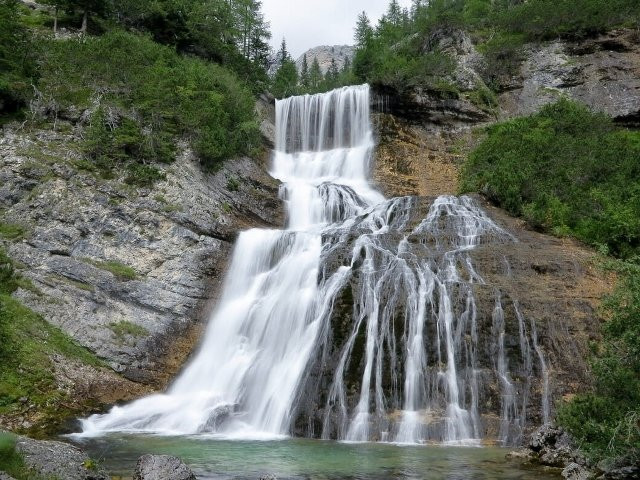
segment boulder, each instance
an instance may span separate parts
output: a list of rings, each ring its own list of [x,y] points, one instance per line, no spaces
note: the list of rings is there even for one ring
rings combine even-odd
[[[144,455],[138,459],[134,475],[134,480],[194,480],[197,478],[192,471],[183,461],[176,457],[167,455]]]
[[[40,441],[23,437],[19,437],[16,444],[16,450],[23,458],[25,465],[30,468],[37,474],[45,478],[58,478],[66,480],[109,480],[107,473],[96,465],[82,450],[66,443],[55,441]],[[1,475],[0,479],[5,480]]]

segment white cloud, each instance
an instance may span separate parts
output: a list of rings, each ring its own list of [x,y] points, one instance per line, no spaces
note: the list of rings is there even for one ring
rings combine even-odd
[[[263,12],[270,23],[273,37],[271,41],[272,46],[277,50],[283,38],[286,38],[288,49],[295,59],[310,48],[321,45],[330,45],[353,44],[353,34],[358,14],[365,10],[373,23],[377,21],[387,8],[389,0],[263,0]],[[410,6],[411,0],[399,0],[402,6]]]

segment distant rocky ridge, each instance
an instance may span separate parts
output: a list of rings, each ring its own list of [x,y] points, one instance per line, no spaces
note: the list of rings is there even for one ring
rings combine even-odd
[[[342,69],[347,59],[352,62],[355,52],[355,47],[347,45],[338,45],[334,46],[318,46],[307,51],[297,59],[296,64],[299,70],[301,70],[305,54],[310,67],[315,57],[318,60],[322,73],[326,74],[331,64],[332,59],[335,59],[338,69]]]

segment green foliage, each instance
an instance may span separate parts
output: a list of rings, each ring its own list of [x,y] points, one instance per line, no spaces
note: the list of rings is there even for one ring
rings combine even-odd
[[[561,234],[570,234],[591,245],[604,247],[615,256],[627,258],[640,253],[640,139],[640,133],[617,128],[608,116],[592,113],[584,106],[563,99],[555,104],[545,107],[539,114],[502,123],[488,128],[487,137],[471,155],[463,170],[462,187],[463,191],[479,191],[512,213],[523,217],[537,228]]]
[[[156,42],[172,46],[182,53],[195,54],[201,57],[221,64],[235,72],[255,92],[263,91],[268,82],[266,71],[270,50],[268,42],[271,36],[268,26],[261,11],[261,2],[256,0],[206,0],[202,1],[182,0],[115,0],[113,17],[121,24],[129,28],[150,33]]]
[[[0,294],[9,294],[16,290],[18,286],[13,263],[5,251],[5,250],[0,247]],[[0,349],[2,345],[0,341]]]
[[[27,30],[21,22],[19,13],[17,0],[0,0],[0,114],[16,112],[25,105],[32,91],[31,84],[35,75],[32,42]]]
[[[205,165],[213,166],[224,159],[251,152],[260,142],[259,131],[254,116],[254,103],[252,95],[232,73],[217,65],[193,58],[185,58],[145,37],[114,30],[102,36],[75,40],[46,42],[40,61],[41,80],[40,88],[45,98],[52,98],[59,109],[73,108],[90,109],[97,103],[86,137],[85,147],[88,157],[101,168],[110,168],[130,161],[137,165],[129,167],[129,183],[147,185],[160,175],[145,165],[153,162],[167,162],[173,157],[176,135],[188,138]]]
[[[23,226],[15,224],[0,222],[0,237],[8,240],[15,241],[21,239],[25,234],[25,230]]]
[[[523,34],[528,40],[547,40],[559,37],[572,38],[579,38],[589,36],[606,31],[614,27],[626,25],[637,26],[640,21],[640,3],[635,0],[533,0],[526,2],[507,2],[506,6],[495,11],[495,22],[503,29],[510,32]]]
[[[115,261],[110,261],[100,262],[90,261],[88,262],[97,267],[110,272],[119,279],[123,281],[135,280],[138,276],[137,272],[132,268],[119,262]]]
[[[595,460],[622,456],[631,462],[640,462],[640,321],[640,268],[638,264],[627,263],[619,273],[625,277],[612,296],[608,298],[604,305],[605,312],[609,318],[604,330],[604,340],[596,357],[593,362],[593,370],[596,381],[595,392],[581,395],[560,407],[558,420],[578,441],[582,449]]]
[[[14,435],[0,432],[0,472],[4,472],[18,479],[26,478],[27,469],[21,456],[16,451],[16,444],[17,440]]]
[[[121,321],[112,323],[108,326],[113,332],[118,339],[123,340],[128,336],[135,337],[141,337],[145,336],[149,334],[148,330],[141,326],[126,320]]]

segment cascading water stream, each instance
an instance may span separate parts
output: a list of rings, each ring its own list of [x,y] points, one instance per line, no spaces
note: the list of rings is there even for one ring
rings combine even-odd
[[[421,214],[418,198],[406,197],[387,200],[368,183],[374,145],[370,117],[370,93],[367,85],[340,89],[324,94],[289,98],[276,103],[276,139],[272,175],[282,181],[281,196],[286,205],[287,227],[283,230],[252,229],[240,234],[219,304],[210,321],[198,353],[165,394],[150,396],[82,421],[83,435],[98,435],[110,432],[142,432],[172,434],[206,434],[229,438],[273,438],[300,432],[299,425],[309,423],[302,434],[349,441],[386,441],[402,443],[444,442],[454,444],[477,444],[486,434],[482,418],[482,396],[485,384],[493,382],[502,394],[499,441],[516,442],[524,426],[529,384],[521,392],[512,381],[505,350],[506,329],[501,297],[497,291],[491,340],[496,357],[492,365],[481,365],[479,350],[489,332],[480,332],[475,288],[487,284],[474,267],[471,252],[482,244],[507,244],[516,240],[488,217],[470,197],[440,196]],[[530,330],[515,303],[519,327],[520,353],[526,374],[532,374],[531,345],[538,358],[544,378],[543,417],[549,418],[549,375],[533,320]]]
[[[341,286],[345,267],[320,286],[317,281],[322,248],[321,231],[327,224],[360,214],[369,206],[384,200],[366,181],[371,153],[374,146],[369,119],[369,90],[367,85],[334,91],[328,94],[293,98],[277,102],[277,144],[272,175],[283,182],[283,197],[287,206],[288,228],[282,231],[254,229],[243,233],[239,237],[220,303],[211,320],[199,351],[191,363],[165,394],[147,397],[123,407],[115,407],[107,415],[95,415],[83,421],[83,431],[88,434],[115,431],[156,432],[174,434],[215,433],[230,437],[251,438],[267,438],[288,433],[293,400],[321,326],[330,312],[331,300]]]

